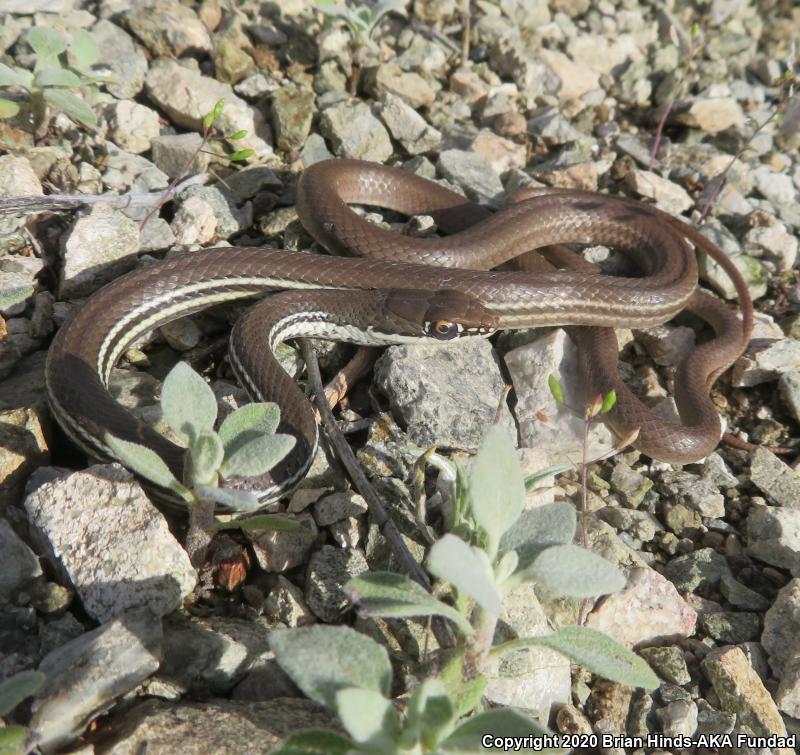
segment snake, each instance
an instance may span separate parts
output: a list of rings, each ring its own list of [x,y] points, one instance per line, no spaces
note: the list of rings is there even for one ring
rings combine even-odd
[[[301,389],[279,365],[273,353],[278,343],[302,336],[370,345],[405,343],[448,343],[489,336],[497,330],[563,325],[576,342],[585,379],[594,391],[618,393],[616,405],[603,419],[620,436],[639,428],[634,447],[654,459],[684,465],[711,454],[721,438],[721,421],[709,394],[713,383],[744,351],[753,328],[753,309],[747,286],[735,265],[717,246],[684,221],[637,200],[580,190],[538,187],[494,212],[443,185],[398,168],[360,160],[333,159],[312,164],[302,172],[294,190],[297,213],[307,231],[329,254],[239,245],[179,253],[131,271],[96,291],[59,329],[49,349],[45,372],[50,410],[70,438],[93,458],[115,460],[107,434],[154,449],[181,480],[187,451],[148,426],[114,400],[108,390],[111,371],[134,340],[167,323],[225,302],[259,298],[232,328],[228,360],[253,401],[277,401],[282,412],[278,431],[294,435],[297,444],[287,458],[260,479],[226,479],[226,486],[253,488],[264,506],[290,491],[307,473],[319,442],[314,411]],[[708,321],[715,336],[693,350],[675,372],[675,399],[681,420],[666,419],[643,404],[623,383],[617,370],[618,350],[613,328],[644,328],[664,323],[686,308]],[[352,205],[381,207],[407,216],[428,215],[445,235],[416,236],[377,226],[354,210]],[[698,285],[697,253],[707,254],[727,273],[737,291],[741,315]],[[606,276],[565,245],[607,245],[627,256],[640,272],[630,276]],[[527,260],[522,269],[506,269],[518,259]]]

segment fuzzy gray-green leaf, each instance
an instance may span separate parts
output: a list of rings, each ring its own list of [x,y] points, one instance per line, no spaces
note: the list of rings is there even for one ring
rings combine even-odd
[[[470,483],[471,511],[476,522],[487,534],[489,541],[488,554],[493,558],[502,535],[515,523],[523,508],[525,496],[525,488],[524,481],[515,447],[505,430],[497,426],[492,426],[483,441],[470,469]]]
[[[214,481],[218,470],[222,462],[224,451],[222,443],[216,433],[212,431],[204,431],[197,434],[190,443],[189,450],[189,463],[190,467],[189,479],[195,484],[208,485]]]
[[[473,598],[482,608],[494,615],[499,615],[501,611],[501,600],[494,583],[491,566],[482,551],[472,548],[459,538],[448,533],[435,543],[431,549],[427,560],[428,568],[432,573],[456,587],[457,589]]]
[[[590,551],[575,545],[558,545],[547,548],[537,555],[532,562],[524,571],[525,578],[535,581],[558,595],[581,598],[590,597],[616,592],[624,588],[626,581],[624,575],[611,563]]]
[[[347,738],[335,732],[326,730],[308,730],[289,735],[279,747],[271,755],[348,755],[362,750]]]
[[[200,433],[213,430],[217,414],[217,402],[212,390],[200,376],[185,363],[179,362],[166,377],[162,386],[161,397],[161,405],[164,418],[169,425],[185,442],[190,443],[193,437]]]
[[[392,743],[397,741],[400,731],[400,720],[397,712],[388,698],[373,690],[358,688],[347,688],[339,691],[336,695],[336,709],[338,716],[349,735],[358,743],[377,752],[391,752]]]
[[[28,670],[20,672],[0,683],[0,716],[4,716],[10,712],[25,699],[38,691],[46,680],[46,676],[41,672]]]
[[[67,49],[67,43],[63,36],[52,28],[44,26],[32,27],[28,32],[26,39],[38,57],[37,67],[41,61],[45,61],[55,57]]]
[[[84,29],[78,29],[73,33],[71,43],[69,48],[71,53],[78,68],[87,68],[97,62],[99,58],[99,51],[93,36]]]
[[[231,455],[238,447],[257,437],[274,433],[278,426],[280,418],[280,410],[277,404],[269,402],[259,402],[244,405],[227,416],[220,426],[218,433],[227,455]]]
[[[0,98],[0,119],[12,118],[20,112],[20,106],[14,101],[3,98]]]
[[[563,502],[555,502],[524,511],[513,528],[507,531],[502,539],[500,548],[502,552],[516,551],[519,559],[518,568],[525,569],[535,557],[545,548],[555,545],[569,544],[573,541],[577,526],[577,516],[573,506]]]
[[[376,691],[385,696],[389,694],[391,679],[391,667],[386,650],[376,642],[348,627],[318,625],[287,630],[276,630],[269,633],[269,643],[278,663],[303,692],[313,700],[335,710],[336,694],[339,690],[351,687],[359,687]]]
[[[161,487],[172,490],[188,501],[192,500],[190,491],[178,481],[161,458],[154,451],[142,445],[123,440],[107,433],[104,440],[116,457],[138,474]]]
[[[484,735],[490,735],[502,738],[509,737],[530,737],[534,740],[550,733],[546,728],[519,712],[510,708],[497,708],[473,716],[458,726],[450,736],[441,743],[439,751],[457,753],[462,755],[487,752],[482,743]],[[566,751],[562,749],[543,748],[535,750],[531,747],[513,750],[517,753],[560,753]]]
[[[33,74],[26,70],[16,67],[12,67],[0,62],[0,86],[18,86],[27,89],[31,87],[33,79]]]
[[[405,576],[387,572],[370,572],[349,580],[343,589],[352,601],[358,605],[360,612],[366,615],[393,618],[420,616],[441,615],[453,621],[466,634],[472,634],[473,630],[467,619],[454,608],[436,599],[420,586]]]
[[[25,744],[29,731],[25,727],[17,725],[8,725],[6,726],[0,726],[0,755],[24,755],[31,750]]]
[[[194,489],[197,495],[207,500],[213,501],[227,507],[233,511],[242,512],[247,512],[254,511],[260,508],[261,504],[258,498],[253,492],[246,490],[233,489],[202,485],[195,485]]]
[[[45,67],[37,72],[34,79],[34,86],[40,88],[51,86],[60,87],[72,88],[80,86],[81,82],[78,76],[71,71],[63,68],[55,67]]]
[[[266,473],[282,460],[291,450],[294,446],[296,441],[293,436],[282,434],[275,434],[255,438],[242,445],[226,457],[220,469],[221,474],[225,477],[238,476],[256,476]]]
[[[90,107],[79,97],[64,89],[48,88],[44,90],[43,95],[46,100],[71,118],[89,126],[94,126],[98,123],[96,116]]]

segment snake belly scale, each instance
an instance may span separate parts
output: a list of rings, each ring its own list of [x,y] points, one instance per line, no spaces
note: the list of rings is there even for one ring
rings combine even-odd
[[[235,326],[231,338],[230,361],[243,385],[256,400],[274,400],[281,406],[281,432],[293,433],[298,442],[293,452],[265,479],[254,482],[264,504],[288,491],[308,470],[317,442],[317,426],[309,403],[271,354],[278,341],[300,336],[321,337],[372,345],[488,335],[496,329],[566,325],[576,342],[593,391],[616,389],[619,401],[607,421],[620,435],[641,427],[635,446],[654,458],[676,463],[696,461],[714,449],[720,438],[720,421],[709,395],[712,382],[745,350],[752,328],[752,305],[744,280],[724,253],[688,225],[647,205],[589,192],[544,189],[493,214],[456,193],[396,168],[353,160],[332,160],[312,165],[301,176],[297,190],[298,213],[309,232],[331,252],[359,255],[352,258],[249,247],[227,247],[180,254],[129,273],[97,291],[57,334],[49,351],[46,369],[47,392],[54,415],[73,440],[95,458],[115,458],[103,439],[106,433],[153,448],[180,477],[186,452],[138,420],[113,400],[106,388],[112,368],[137,337],[166,323],[220,303],[281,292],[250,309]],[[620,381],[613,327],[646,327],[665,322],[686,307],[710,322],[716,337],[694,350],[677,372],[675,394],[682,422],[671,422],[651,413]],[[348,208],[353,203],[379,206],[407,214],[430,214],[449,235],[443,238],[414,238],[377,228]],[[563,244],[604,244],[625,253],[641,269],[642,277],[611,277],[558,252]],[[741,320],[723,303],[698,289],[695,250],[709,255],[730,275],[739,296]],[[489,269],[544,248],[559,271],[540,262],[523,271]]]

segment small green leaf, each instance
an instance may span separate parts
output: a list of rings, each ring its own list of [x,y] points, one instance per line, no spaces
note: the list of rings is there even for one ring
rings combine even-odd
[[[644,660],[616,641],[601,632],[587,627],[567,626],[550,635],[515,640],[510,643],[508,649],[512,650],[533,645],[547,647],[569,658],[593,673],[626,686],[653,690],[661,684],[659,679]]]
[[[93,36],[84,29],[78,29],[73,33],[70,47],[70,51],[74,57],[76,65],[80,68],[88,68],[98,61],[99,57],[99,51]]]
[[[448,582],[464,593],[473,598],[480,606],[493,615],[498,616],[502,610],[500,597],[494,583],[491,565],[485,553],[477,548],[472,548],[457,537],[447,533],[432,546],[427,560],[428,568],[432,573]]]
[[[192,484],[208,485],[214,482],[224,454],[222,443],[216,433],[212,431],[201,431],[190,441],[188,454],[189,466],[189,479]]]
[[[78,76],[71,71],[62,68],[46,67],[38,71],[34,78],[34,86],[40,88],[51,86],[71,88],[81,86],[81,81]]]
[[[419,585],[405,576],[387,572],[372,572],[350,579],[343,589],[350,600],[358,605],[360,613],[364,615],[391,618],[418,616],[440,615],[450,619],[468,636],[474,632],[466,618],[455,609],[433,597]]]
[[[492,426],[486,435],[471,466],[469,487],[472,513],[475,521],[488,536],[487,551],[490,559],[494,559],[501,536],[514,525],[522,510],[525,498],[525,487],[516,449],[505,430],[497,426]]]
[[[0,290],[0,310],[3,310],[16,304],[24,301],[33,295],[34,291],[33,286],[21,286],[4,290]]]
[[[175,492],[189,502],[194,501],[191,492],[176,479],[163,460],[150,448],[118,438],[106,432],[105,441],[115,457],[139,475],[161,487]]]
[[[17,67],[11,67],[0,62],[0,86],[18,86],[25,89],[30,89],[33,81],[33,73]]]
[[[229,135],[226,138],[231,141],[236,141],[245,138],[247,134],[247,130],[241,130]]]
[[[544,549],[520,575],[527,579],[535,581],[558,595],[581,598],[597,596],[615,592],[624,589],[626,582],[624,575],[611,563],[590,551],[575,545],[557,545]]]
[[[206,131],[210,128],[213,123],[214,119],[213,113],[207,113],[203,118],[203,126]]]
[[[46,676],[41,672],[29,670],[14,675],[0,683],[0,716],[5,716],[24,700],[33,695],[40,689],[46,680]]]
[[[502,740],[519,737],[530,737],[534,740],[552,734],[538,723],[512,708],[497,708],[473,716],[457,727],[453,733],[441,744],[439,749],[444,752],[475,753],[486,752],[483,743],[486,736],[496,737]],[[515,753],[559,753],[566,751],[562,749],[537,749],[521,747],[513,749]]]
[[[456,717],[452,702],[442,681],[434,678],[428,678],[423,681],[413,694],[408,704],[405,729],[413,733],[416,739],[421,742],[426,751],[433,752],[441,740],[452,732]]]
[[[239,161],[244,161],[250,158],[255,154],[253,149],[248,148],[242,150],[236,151],[227,155],[227,159],[232,162]]]
[[[95,126],[97,122],[96,116],[90,107],[79,97],[63,89],[51,88],[46,88],[43,93],[43,98],[56,107],[71,118],[80,122],[88,126]]]
[[[391,667],[386,650],[376,642],[348,627],[338,626],[316,625],[288,630],[275,630],[269,633],[269,643],[277,661],[282,668],[305,694],[313,700],[335,710],[336,694],[339,690],[354,687],[373,690],[385,696],[389,695],[391,680]]]
[[[29,732],[26,728],[18,725],[9,725],[7,726],[0,726],[0,755],[26,755],[31,749],[25,745]]]
[[[698,23],[697,22],[693,22],[691,26],[691,36],[693,39],[697,37],[700,33],[700,27]]]
[[[258,498],[252,491],[217,487],[215,486],[195,485],[194,489],[197,495],[207,500],[213,501],[233,511],[240,512],[248,512],[256,510],[262,506],[261,502]]]
[[[526,477],[524,481],[526,489],[529,492],[533,490],[544,480],[548,477],[561,474],[574,468],[573,464],[557,464],[546,467]]]
[[[271,531],[291,531],[299,529],[301,525],[296,520],[289,517],[278,514],[262,514],[255,516],[216,523],[213,527],[214,531],[237,529],[246,532]],[[226,491],[226,489],[215,489],[227,492],[233,492],[240,493],[249,491]]]
[[[616,390],[612,389],[605,395],[600,409],[600,414],[605,414],[609,412],[615,405],[617,400]]]
[[[524,511],[513,528],[506,532],[501,542],[501,552],[516,551],[519,561],[518,568],[524,570],[537,555],[547,547],[572,543],[577,527],[577,516],[573,505],[563,502],[555,502]]]
[[[225,102],[224,98],[220,98],[215,104],[213,109],[212,114],[214,120],[220,116],[224,108]]]
[[[550,391],[557,403],[561,404],[565,403],[565,397],[563,388],[557,378],[553,373],[548,376],[548,384]]]
[[[220,473],[226,478],[233,476],[257,476],[265,473],[277,465],[295,446],[296,440],[293,436],[284,434],[273,435],[256,437],[239,447],[226,457],[220,468]]]
[[[179,361],[166,377],[162,386],[161,397],[161,405],[164,418],[169,425],[185,442],[190,443],[193,437],[202,432],[212,431],[217,414],[217,402],[212,390],[205,381],[185,363]]]
[[[363,751],[350,740],[335,732],[323,730],[310,730],[292,734],[274,751],[272,755],[349,755],[354,752]]]
[[[336,692],[336,712],[345,729],[356,742],[377,752],[387,752],[400,735],[400,720],[397,712],[389,699],[374,690],[355,688],[347,688]]]
[[[13,117],[19,113],[20,109],[19,105],[15,102],[4,98],[0,98],[0,119],[9,118]]]
[[[50,27],[32,27],[29,31],[26,38],[28,43],[38,56],[37,67],[43,62],[56,57],[67,49],[67,41],[54,29]]]
[[[271,435],[277,429],[280,418],[280,410],[277,404],[271,403],[258,402],[245,405],[228,415],[221,424],[218,433],[227,454],[233,453],[238,447],[251,440],[262,435]]]

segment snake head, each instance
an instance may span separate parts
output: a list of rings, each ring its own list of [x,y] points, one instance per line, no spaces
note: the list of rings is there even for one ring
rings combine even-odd
[[[397,289],[389,292],[385,304],[385,311],[398,331],[442,341],[452,340],[466,336],[487,336],[497,329],[497,316],[474,297],[456,290],[444,289],[433,291],[410,289]]]

